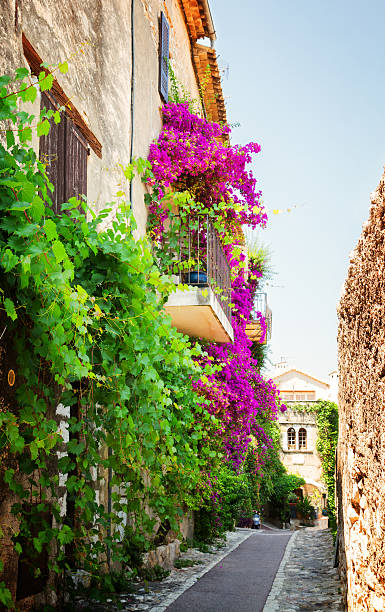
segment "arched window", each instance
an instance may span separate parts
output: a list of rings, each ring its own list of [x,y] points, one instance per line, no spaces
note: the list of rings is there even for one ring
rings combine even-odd
[[[287,430],[287,435],[288,449],[295,449],[296,447],[296,436],[295,429],[291,427]]]
[[[299,439],[299,447],[300,451],[301,449],[303,450],[307,448],[307,433],[305,429],[304,428],[300,428],[299,431],[298,437]]]

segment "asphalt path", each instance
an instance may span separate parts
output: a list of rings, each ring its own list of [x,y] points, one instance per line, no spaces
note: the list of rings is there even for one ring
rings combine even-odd
[[[291,533],[263,529],[259,531],[253,531],[250,537],[203,576],[167,608],[167,612],[262,612],[266,600],[278,569]]]

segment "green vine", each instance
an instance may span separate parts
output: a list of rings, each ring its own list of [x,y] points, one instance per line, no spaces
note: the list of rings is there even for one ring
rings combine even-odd
[[[196,364],[202,349],[174,330],[162,307],[173,284],[157,269],[147,240],[134,241],[135,222],[124,190],[115,194],[119,210],[109,229],[98,231],[99,224],[111,213],[112,205],[96,215],[85,203],[72,198],[62,205],[62,215],[52,212],[52,189],[45,168],[30,144],[35,124],[38,136],[49,133],[50,121],[60,122],[60,114],[43,110],[38,119],[21,109],[22,102],[34,101],[37,94],[26,69],[19,69],[14,77],[0,77],[0,120],[7,122],[6,143],[0,145],[0,260],[1,290],[0,325],[7,330],[2,342],[13,343],[17,362],[16,402],[0,407],[0,489],[18,498],[11,511],[18,517],[19,529],[13,535],[14,551],[21,556],[25,541],[33,542],[34,555],[48,550],[50,568],[60,575],[65,568],[82,567],[97,576],[105,566],[105,558],[128,564],[121,541],[125,515],[137,533],[151,535],[157,517],[176,531],[184,502],[193,501],[209,467],[213,472],[221,457],[215,442],[216,418],[205,411],[206,400],[193,391],[191,378],[212,374],[213,367]],[[64,419],[70,440],[64,445],[57,406],[70,407],[70,418]],[[139,160],[134,166],[122,167],[127,184],[137,169],[149,168],[147,163]],[[4,582],[0,582],[0,603],[12,607],[12,597]],[[97,495],[108,477],[112,508]],[[63,487],[71,510],[64,518],[62,509]],[[53,83],[41,76],[40,89],[49,89]],[[53,520],[40,520],[46,512]]]

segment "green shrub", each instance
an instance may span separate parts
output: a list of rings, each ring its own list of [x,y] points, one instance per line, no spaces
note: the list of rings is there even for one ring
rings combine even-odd
[[[305,497],[301,500],[297,501],[297,512],[301,513],[303,518],[308,521],[312,516],[314,509],[308,496],[303,496]]]

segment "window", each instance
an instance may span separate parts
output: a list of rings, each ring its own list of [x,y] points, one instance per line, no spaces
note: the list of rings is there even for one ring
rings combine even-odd
[[[285,392],[283,393],[281,393],[282,399],[289,401],[290,400],[291,402],[294,398],[294,394],[293,393]]]
[[[68,201],[69,198],[87,195],[87,167],[88,145],[85,139],[73,122],[63,111],[60,123],[56,124],[51,118],[50,123],[50,130],[48,136],[42,136],[39,141],[39,157],[45,163],[49,179],[54,186],[54,190],[51,196],[55,212],[60,213],[62,203]],[[44,92],[41,97],[41,108],[57,110],[59,106],[54,96],[50,93]]]
[[[299,447],[300,451],[301,449],[303,450],[307,448],[307,433],[305,429],[303,428],[302,427],[299,431],[298,437],[299,441]]]
[[[53,207],[56,212],[60,212],[61,204],[71,197],[78,197],[83,194],[87,196],[87,157],[90,147],[101,160],[102,156],[102,145],[90,129],[85,121],[63,90],[55,78],[50,92],[43,92],[41,98],[41,107],[53,110],[57,110],[60,106],[65,106],[66,111],[61,113],[61,120],[58,125],[51,118],[50,123],[51,127],[49,134],[39,139],[39,156],[47,165],[47,174],[54,187],[54,191],[52,195]],[[49,74],[49,70],[41,67],[44,62],[23,33],[22,40],[24,54],[33,75],[38,76],[42,70]]]
[[[159,56],[159,92],[164,102],[168,103],[168,83],[169,61],[169,24],[163,12],[161,12],[160,23],[160,33]]]
[[[288,449],[295,449],[296,447],[296,434],[294,428],[290,427],[287,431],[287,435]]]

